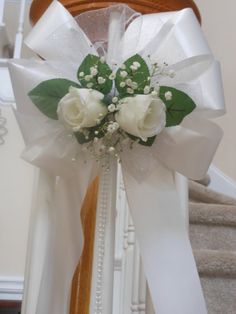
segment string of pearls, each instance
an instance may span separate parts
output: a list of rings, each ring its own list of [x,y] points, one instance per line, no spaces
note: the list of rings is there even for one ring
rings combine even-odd
[[[95,282],[96,280],[95,289],[95,299],[94,314],[103,314],[103,292],[104,276],[103,276],[105,269],[104,270],[105,247],[106,228],[107,222],[107,202],[108,198],[106,193],[109,189],[109,174],[104,171],[101,177],[101,201],[98,215],[97,220],[98,218],[98,227],[96,237],[98,240],[97,245],[98,255]],[[109,165],[108,159],[104,160]]]

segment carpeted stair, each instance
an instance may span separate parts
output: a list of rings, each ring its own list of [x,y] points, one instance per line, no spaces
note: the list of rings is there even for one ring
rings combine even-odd
[[[190,206],[190,238],[199,272],[209,314],[236,314],[236,199],[212,191],[203,184],[209,184],[207,179],[202,182],[189,182]]]

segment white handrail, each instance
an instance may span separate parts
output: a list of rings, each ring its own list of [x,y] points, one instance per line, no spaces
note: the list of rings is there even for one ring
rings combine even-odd
[[[4,14],[5,0],[1,0],[0,3],[0,26],[1,26],[5,25],[4,20]]]
[[[0,90],[0,104],[4,106],[12,105],[15,102],[10,79],[8,68],[8,64],[9,58],[5,58],[0,51],[0,79],[1,83]],[[21,57],[22,49],[23,37],[24,29],[24,25],[26,9],[27,0],[21,0],[18,2],[19,8],[19,13],[17,30],[15,36],[14,50],[13,57],[17,59]],[[6,33],[5,29],[6,29],[4,21],[4,9],[6,9],[6,0],[0,0],[0,25]],[[9,43],[6,41],[6,45]]]
[[[8,59],[2,58],[0,58],[0,67],[5,66],[7,66]]]
[[[21,0],[20,10],[18,23],[18,27],[15,39],[14,55],[12,56],[15,58],[20,58],[21,56],[22,47],[23,39],[23,34],[25,17],[26,5],[26,0]]]

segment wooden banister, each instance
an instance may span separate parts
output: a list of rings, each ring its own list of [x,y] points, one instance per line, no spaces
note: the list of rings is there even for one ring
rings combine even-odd
[[[178,10],[189,7],[193,9],[199,21],[201,21],[200,13],[194,1],[190,0],[137,0],[115,1],[97,0],[93,1],[87,0],[59,0],[70,12],[74,16],[75,16],[85,11],[98,9],[103,8],[116,3],[124,3],[128,5],[135,10],[144,14],[148,13],[169,11],[173,11]],[[30,14],[30,18],[33,24],[37,21],[53,0],[33,0],[31,7]]]
[[[94,242],[95,233],[96,215],[97,196],[98,186],[98,178],[94,180],[94,181],[89,188],[82,207],[81,212],[81,220],[83,228],[84,236],[84,247],[82,255],[74,275],[72,283],[71,303],[70,310],[70,314],[85,314],[89,313],[90,294],[91,286],[93,260]]]

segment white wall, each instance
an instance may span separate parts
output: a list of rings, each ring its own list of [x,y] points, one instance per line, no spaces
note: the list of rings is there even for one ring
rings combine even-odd
[[[214,160],[214,165],[230,177],[236,181],[236,101],[236,23],[236,0],[228,0],[224,1],[220,0],[197,0],[195,1],[199,8],[202,16],[202,25],[207,38],[215,56],[221,63],[227,110],[227,114],[223,117],[216,120],[219,125],[224,129],[224,137],[220,145]]]
[[[24,273],[28,231],[31,205],[32,192],[34,181],[34,168],[21,159],[20,156],[24,146],[23,140],[12,110],[10,107],[2,107],[2,114],[7,120],[7,125],[8,133],[5,137],[5,144],[0,145],[0,281],[7,277],[22,278]],[[17,20],[19,12],[19,3],[10,1],[6,4],[5,21],[8,25],[7,29],[11,42],[14,39],[13,35],[16,30]],[[30,23],[27,23],[27,29]]]
[[[22,277],[24,272],[27,240],[31,203],[32,192],[34,179],[34,172],[33,167],[23,161],[20,157],[24,144],[18,128],[11,107],[7,107],[2,109],[2,114],[7,120],[8,135],[5,138],[5,144],[0,145],[0,277],[8,276],[13,277]]]

